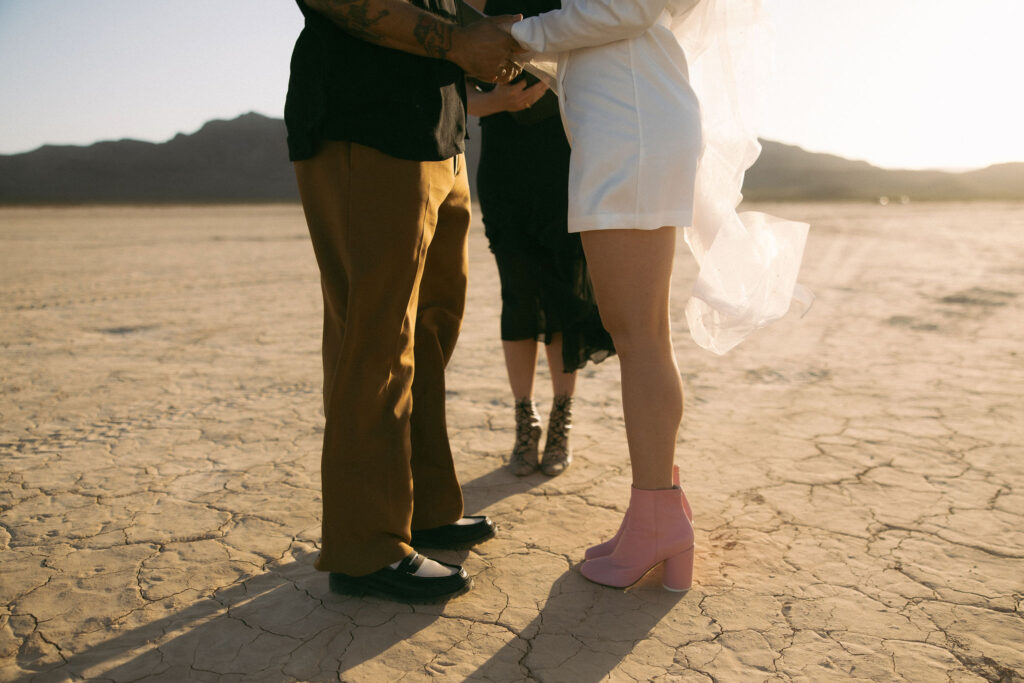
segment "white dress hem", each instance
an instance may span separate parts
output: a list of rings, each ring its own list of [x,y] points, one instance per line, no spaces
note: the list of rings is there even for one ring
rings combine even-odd
[[[586,216],[568,216],[568,229],[570,233],[575,233],[598,230],[621,229],[653,230],[668,226],[684,228],[692,225],[692,211],[675,211],[640,214],[629,213],[613,214],[605,213]]]

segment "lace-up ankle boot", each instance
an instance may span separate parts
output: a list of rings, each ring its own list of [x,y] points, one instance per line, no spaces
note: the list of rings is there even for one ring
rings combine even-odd
[[[510,459],[509,467],[516,476],[525,476],[530,474],[538,468],[538,447],[541,434],[541,421],[532,398],[526,398],[515,401],[516,440]]]
[[[555,476],[565,471],[572,462],[572,450],[569,441],[569,432],[572,426],[572,411],[573,397],[568,395],[559,395],[554,397],[548,425],[548,430],[541,468],[544,474],[551,476]]]

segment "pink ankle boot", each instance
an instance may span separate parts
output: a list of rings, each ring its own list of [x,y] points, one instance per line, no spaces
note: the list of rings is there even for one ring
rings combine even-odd
[[[585,561],[581,568],[582,574],[590,580],[603,585],[620,588],[628,587],[640,579],[657,564],[665,562],[663,586],[670,591],[683,591],[689,589],[692,583],[694,547],[694,534],[692,526],[684,511],[681,489],[647,490],[633,488],[627,517],[624,521],[622,533],[614,550],[610,555]]]
[[[586,550],[584,557],[588,560],[608,555],[612,553],[621,535],[629,514],[628,510],[616,534],[609,540],[597,545],[591,547]],[[682,504],[687,518],[692,522],[693,518],[690,506],[684,492],[682,494]],[[674,465],[673,468],[673,485],[680,488],[680,478],[679,467]]]

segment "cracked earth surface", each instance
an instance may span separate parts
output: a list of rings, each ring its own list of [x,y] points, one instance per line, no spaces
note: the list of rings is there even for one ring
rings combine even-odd
[[[695,588],[682,596],[661,591],[657,571],[627,592],[591,585],[577,571],[585,547],[613,534],[628,498],[629,479],[615,359],[582,372],[573,437],[577,461],[562,477],[516,479],[500,467],[513,442],[512,411],[498,336],[497,274],[480,229],[472,231],[469,312],[448,380],[450,428],[469,511],[485,511],[501,525],[498,537],[467,552],[434,553],[441,559],[463,562],[476,581],[473,591],[443,606],[412,606],[332,595],[312,564],[319,538],[320,300],[315,264],[299,206],[0,209],[0,416],[0,680],[217,681],[411,681],[442,677],[497,681],[681,680],[686,681],[1020,681],[1024,675],[1024,237],[1024,206],[999,204],[881,207],[821,204],[766,207],[813,224],[802,278],[819,297],[806,319],[787,319],[720,359],[696,348],[686,334],[683,306],[695,269],[680,243],[673,302],[676,345],[688,395],[677,457],[695,514],[698,548]],[[551,388],[540,371],[537,396],[545,414]]]

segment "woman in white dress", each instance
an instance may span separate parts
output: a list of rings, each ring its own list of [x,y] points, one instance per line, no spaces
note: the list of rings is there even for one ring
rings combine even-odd
[[[677,227],[686,227],[686,238],[702,269],[687,311],[692,336],[703,346],[722,354],[751,332],[784,314],[792,297],[807,227],[758,214],[736,215],[743,173],[760,149],[741,112],[735,73],[729,72],[746,32],[757,23],[755,0],[563,0],[562,8],[512,25],[512,36],[529,52],[534,68],[550,73],[561,100],[563,121],[572,146],[569,188],[569,231],[580,232],[601,316],[620,356],[623,407],[633,483],[629,506],[616,537],[588,550],[581,572],[596,583],[619,587],[629,586],[664,561],[664,586],[671,590],[686,590],[691,586],[694,537],[687,501],[673,475],[674,448],[683,410],[683,390],[670,336],[669,295]],[[691,86],[690,69],[699,54],[707,90]]]

